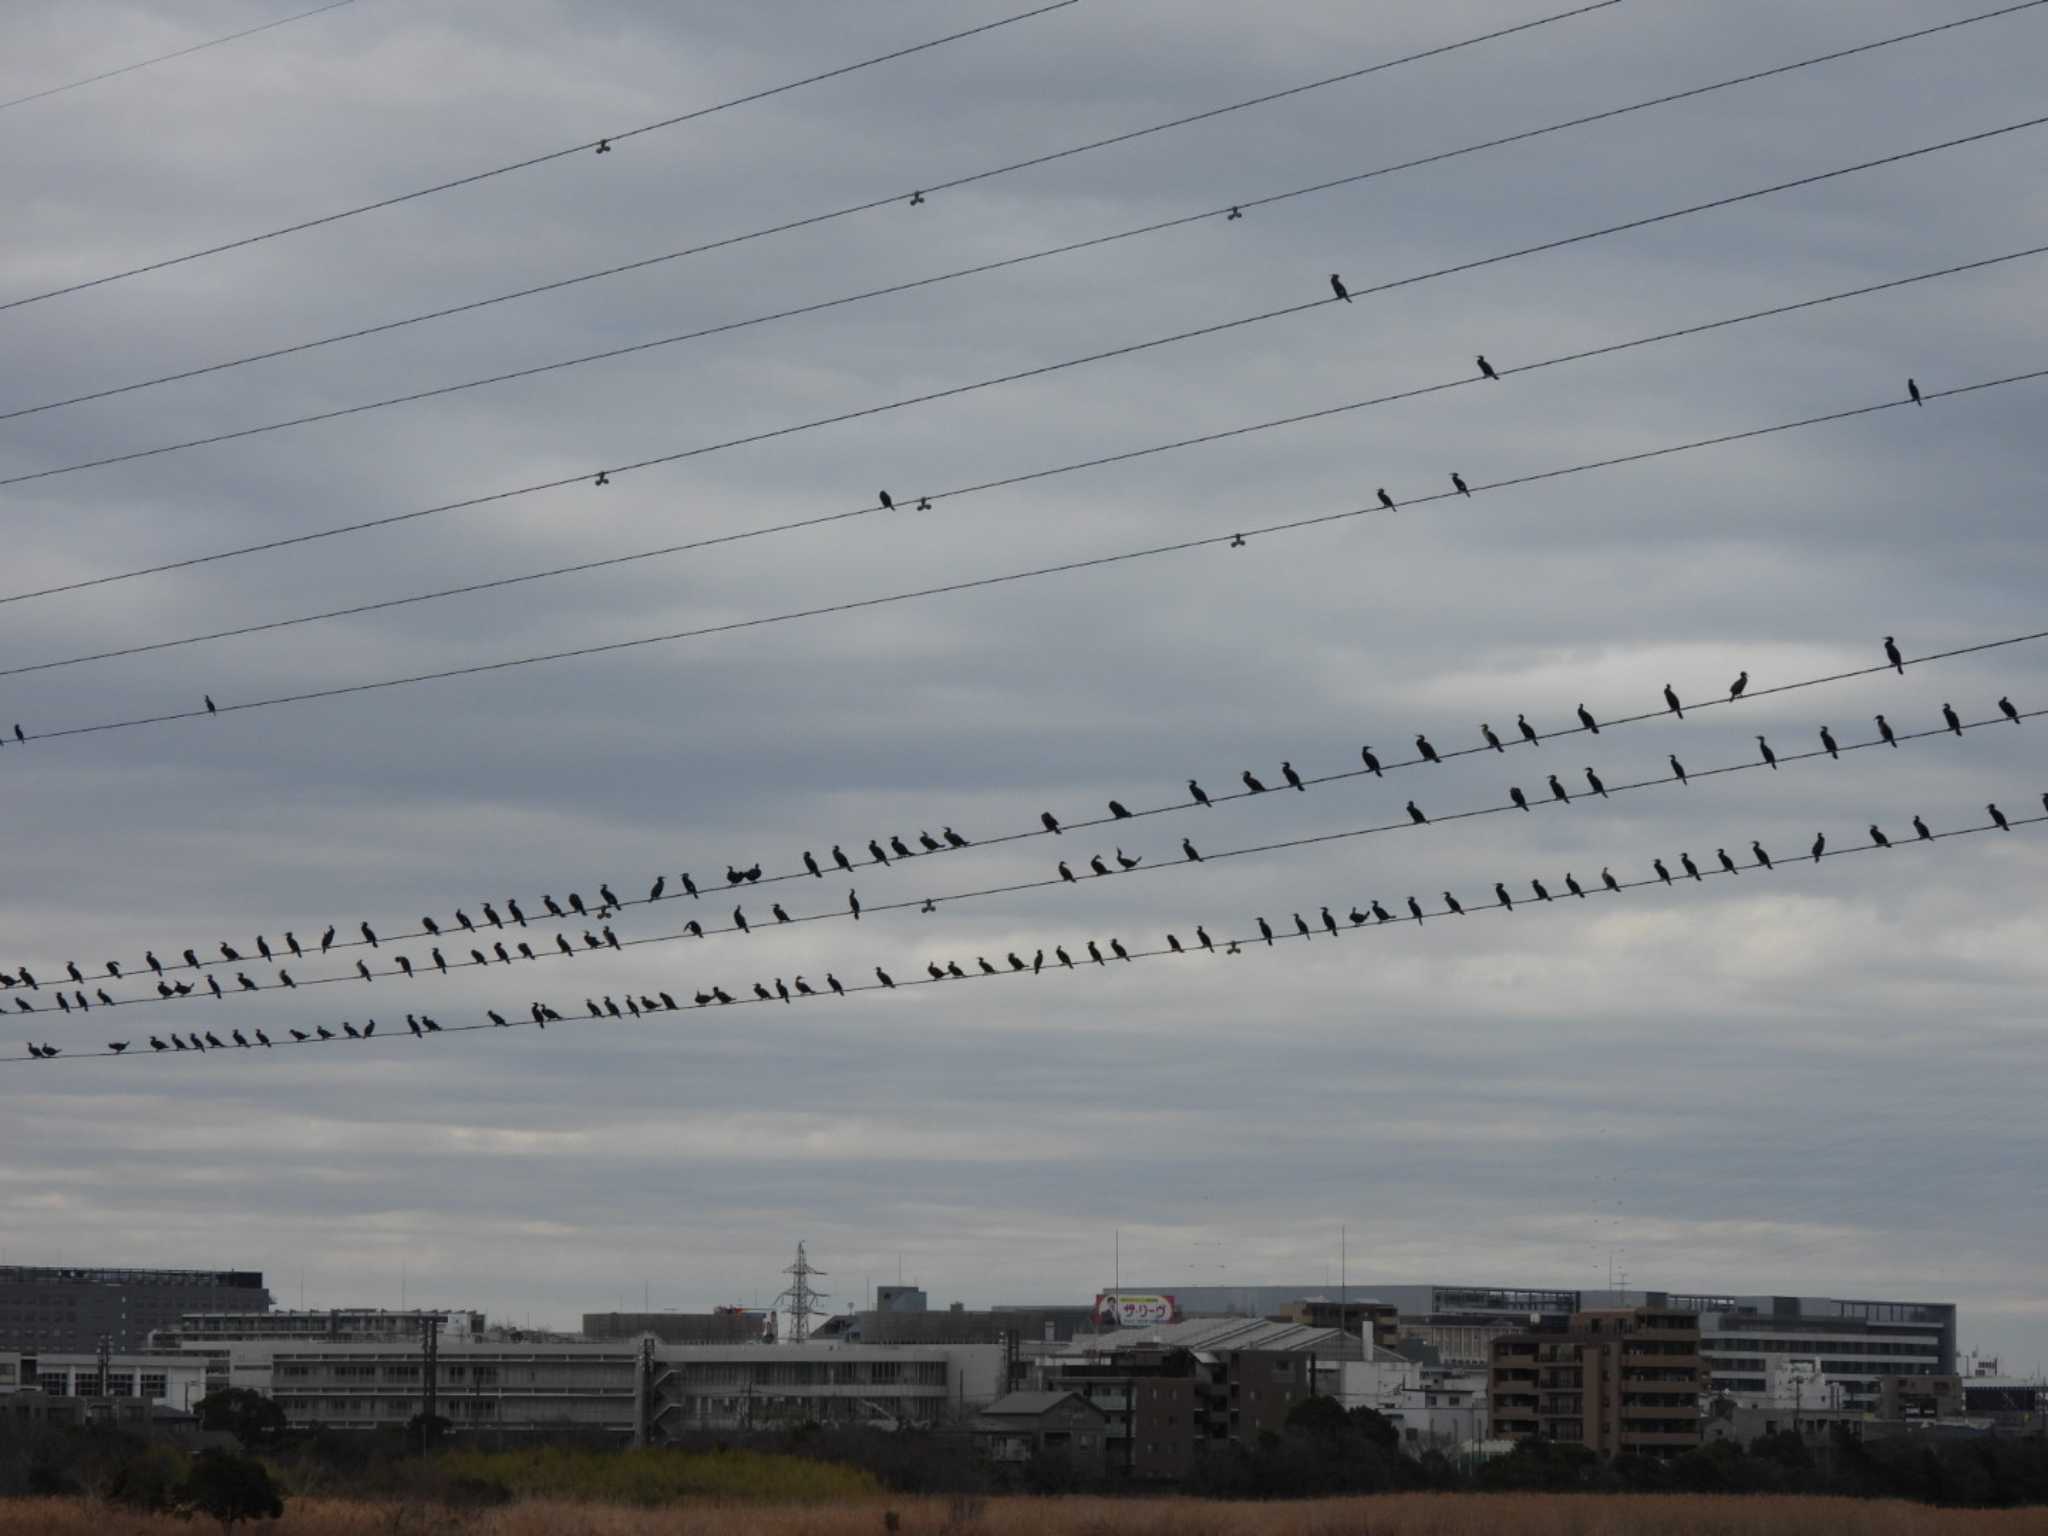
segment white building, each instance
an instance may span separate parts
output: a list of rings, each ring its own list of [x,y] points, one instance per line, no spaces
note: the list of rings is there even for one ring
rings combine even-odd
[[[0,1395],[36,1389],[55,1399],[121,1398],[146,1401],[158,1408],[184,1412],[207,1393],[205,1360],[160,1353],[141,1354],[119,1353],[108,1356],[105,1379],[101,1381],[101,1361],[96,1353],[0,1351]]]
[[[1318,1370],[1319,1386],[1348,1409],[1367,1406],[1392,1421],[1399,1429],[1404,1447],[1415,1454],[1434,1448],[1447,1454],[1464,1451],[1485,1438],[1488,1431],[1487,1371],[1420,1363],[1385,1350],[1375,1350],[1371,1360],[1333,1363]]]

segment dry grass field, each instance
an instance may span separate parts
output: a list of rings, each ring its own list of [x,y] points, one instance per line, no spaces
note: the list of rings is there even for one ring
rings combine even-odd
[[[886,1536],[886,1511],[894,1510],[902,1536],[1825,1536],[2039,1536],[2048,1531],[2048,1509],[1985,1511],[1939,1509],[1902,1503],[1792,1497],[1405,1494],[1371,1498],[1267,1504],[1216,1503],[1174,1498],[1119,1500],[1090,1499],[886,1500],[827,1506],[775,1506],[705,1503],[647,1509],[583,1502],[531,1500],[473,1513],[420,1505],[306,1498],[289,1501],[285,1519],[242,1528],[275,1536]],[[37,1499],[0,1502],[0,1536],[193,1536],[210,1525],[127,1513],[87,1499]]]

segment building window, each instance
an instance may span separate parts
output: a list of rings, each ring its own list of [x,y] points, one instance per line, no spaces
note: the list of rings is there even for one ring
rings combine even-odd
[[[168,1374],[144,1372],[140,1377],[139,1396],[154,1401],[162,1400],[168,1396]]]

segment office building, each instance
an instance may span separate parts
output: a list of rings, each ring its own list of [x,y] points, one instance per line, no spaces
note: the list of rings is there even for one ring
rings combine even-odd
[[[353,1309],[281,1310],[252,1312],[194,1312],[181,1315],[173,1326],[153,1331],[150,1342],[152,1348],[203,1349],[235,1343],[263,1340],[321,1340],[331,1342],[388,1342],[418,1339],[426,1319],[436,1321],[443,1341],[484,1334],[485,1314],[472,1311]]]
[[[98,1354],[61,1351],[24,1352],[0,1350],[0,1397],[21,1393],[36,1393],[51,1399],[104,1399],[141,1400],[163,1410],[187,1411],[207,1392],[205,1360],[157,1353],[135,1354],[112,1352],[103,1363]]]
[[[1557,1324],[1495,1339],[1488,1394],[1491,1435],[1499,1439],[1537,1438],[1582,1445],[1603,1455],[1671,1456],[1701,1444],[1699,1405],[1704,1374],[1697,1314],[1659,1306],[1577,1312]]]
[[[200,1270],[0,1266],[0,1349],[28,1352],[94,1353],[105,1339],[116,1351],[131,1352],[144,1348],[153,1330],[172,1328],[184,1313],[200,1311],[265,1312],[272,1302],[260,1272]]]
[[[582,1314],[582,1335],[590,1341],[632,1340],[648,1334],[668,1344],[726,1343],[760,1343],[773,1341],[772,1314],[762,1310],[720,1306],[708,1312],[618,1312]]]

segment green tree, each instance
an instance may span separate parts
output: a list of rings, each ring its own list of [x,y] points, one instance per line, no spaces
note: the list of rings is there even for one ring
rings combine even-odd
[[[235,1525],[244,1521],[281,1518],[284,1505],[265,1465],[254,1458],[222,1450],[207,1450],[196,1455],[174,1502],[180,1513],[205,1515],[220,1522],[224,1536],[230,1536]]]
[[[245,1450],[276,1445],[285,1435],[287,1421],[283,1409],[264,1395],[249,1388],[227,1388],[206,1395],[194,1405],[202,1429],[231,1432]]]

